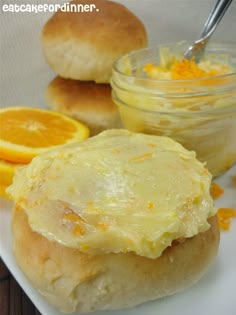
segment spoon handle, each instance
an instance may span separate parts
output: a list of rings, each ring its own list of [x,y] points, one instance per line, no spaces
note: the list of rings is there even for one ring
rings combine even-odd
[[[207,37],[211,35],[212,34],[224,15],[229,6],[233,0],[218,0],[215,5],[208,18],[204,26],[203,33],[202,31],[201,37]]]
[[[196,62],[198,62],[201,58],[204,52],[205,48],[206,45],[214,31],[224,15],[233,0],[217,0],[217,1],[213,9],[208,17],[203,29],[202,33],[199,39],[194,42],[184,53],[184,57],[189,60],[193,58],[194,57]]]

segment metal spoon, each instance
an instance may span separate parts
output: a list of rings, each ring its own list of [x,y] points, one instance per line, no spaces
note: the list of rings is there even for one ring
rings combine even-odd
[[[218,0],[215,5],[208,18],[204,26],[203,30],[199,39],[194,42],[192,46],[191,46],[185,51],[184,56],[186,59],[190,59],[194,57],[196,62],[198,62],[201,58],[204,53],[204,51],[205,47],[216,28],[219,23],[233,0]]]

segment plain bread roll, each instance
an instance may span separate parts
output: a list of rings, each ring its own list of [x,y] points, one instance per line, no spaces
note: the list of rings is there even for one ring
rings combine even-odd
[[[124,6],[118,3],[107,0],[74,0],[70,4],[94,4],[99,11],[93,10],[93,12],[64,12],[58,11],[52,16],[43,28],[41,39],[43,52],[47,62],[57,74],[65,78],[88,81],[95,81],[99,83],[109,83],[112,71],[113,62],[122,55],[133,50],[143,48],[147,46],[147,36],[145,28],[142,22],[131,12]]]

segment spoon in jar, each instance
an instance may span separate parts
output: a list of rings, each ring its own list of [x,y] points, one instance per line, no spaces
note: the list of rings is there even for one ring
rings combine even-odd
[[[194,42],[192,46],[191,46],[185,51],[184,56],[187,59],[191,59],[194,57],[195,61],[197,62],[200,60],[204,53],[205,47],[214,31],[224,15],[233,0],[218,0],[215,5],[208,18],[204,26],[204,28],[199,39]]]

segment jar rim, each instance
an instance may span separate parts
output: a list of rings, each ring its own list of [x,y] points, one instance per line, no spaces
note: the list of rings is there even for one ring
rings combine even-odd
[[[169,42],[171,43],[166,43],[158,45],[154,45],[152,46],[140,49],[134,50],[120,57],[114,62],[113,67],[113,73],[116,73],[125,78],[130,79],[136,79],[138,78],[144,82],[149,82],[166,84],[173,83],[183,84],[205,82],[209,81],[209,79],[213,81],[216,80],[224,78],[234,78],[234,76],[236,81],[236,71],[225,74],[201,78],[185,79],[153,79],[146,77],[137,77],[137,75],[132,74],[128,74],[123,71],[122,72],[119,68],[119,64],[125,59],[134,57],[136,55],[146,51],[150,51],[153,49],[157,49],[163,47],[168,47],[176,45],[176,43],[175,43]],[[228,42],[216,42],[212,44],[210,43],[208,46],[209,48],[224,49],[225,52],[227,52],[227,49],[231,49],[232,51],[236,51],[236,43]],[[189,43],[185,42],[184,42],[188,48]]]

